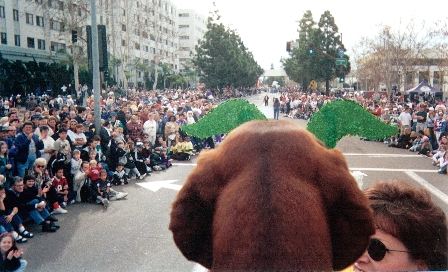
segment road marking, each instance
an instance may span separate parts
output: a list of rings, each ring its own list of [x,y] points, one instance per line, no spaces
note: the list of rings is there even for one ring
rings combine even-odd
[[[182,185],[175,184],[171,184],[180,180],[166,180],[164,181],[153,181],[137,183],[136,184],[146,189],[156,192],[163,188],[169,189],[173,190],[178,191],[181,189]]]
[[[418,183],[424,187],[434,195],[444,202],[444,203],[448,204],[448,196],[434,186],[424,179],[415,173],[411,171],[407,171],[406,174]]]
[[[171,165],[176,166],[195,166],[198,164],[196,163],[174,163]]]
[[[437,170],[423,169],[403,169],[383,168],[372,168],[352,167],[348,169],[351,171],[362,171],[381,172],[410,172],[429,173],[437,173]],[[172,165],[181,166],[195,166],[198,164],[194,163],[175,163]]]
[[[193,268],[192,272],[207,272],[208,270],[208,269],[204,267],[199,264],[195,264],[195,266]]]
[[[437,170],[421,169],[401,169],[383,168],[358,168],[354,167],[352,168],[348,168],[352,171],[363,171],[382,172],[411,172],[430,173],[437,173]]]
[[[376,157],[381,157],[400,158],[411,158],[422,157],[421,155],[409,154],[395,154],[387,153],[383,154],[369,153],[368,154],[362,153],[343,153],[343,155],[348,156],[357,156]]]

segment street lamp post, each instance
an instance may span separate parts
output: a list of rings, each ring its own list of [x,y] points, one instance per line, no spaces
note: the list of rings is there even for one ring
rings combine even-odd
[[[93,79],[94,101],[95,130],[95,134],[99,135],[101,126],[101,113],[100,106],[101,90],[100,81],[99,62],[99,58],[98,35],[97,21],[96,8],[96,0],[90,0],[91,6],[91,21],[92,43],[92,57]]]

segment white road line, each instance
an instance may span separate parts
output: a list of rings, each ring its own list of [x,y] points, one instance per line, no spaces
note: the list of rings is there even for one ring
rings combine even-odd
[[[423,169],[403,169],[383,168],[366,168],[352,167],[348,169],[351,171],[362,171],[381,172],[410,172],[429,173],[437,173],[437,170]],[[175,163],[172,165],[179,166],[195,166],[198,164],[194,163]]]
[[[387,153],[383,154],[371,153],[366,154],[364,153],[343,153],[343,155],[348,156],[357,156],[376,157],[381,157],[400,158],[411,158],[422,157],[421,155],[409,154],[393,154]]]
[[[195,264],[195,266],[193,268],[192,272],[207,272],[208,270],[208,269],[204,267],[199,264]]]
[[[415,173],[411,171],[407,171],[406,174],[410,177],[428,190],[434,195],[444,202],[444,203],[448,204],[448,196],[444,193],[431,184],[427,181]]]
[[[383,172],[412,172],[431,173],[437,173],[437,170],[423,169],[401,169],[383,168],[360,168],[354,167],[352,168],[348,168],[352,171],[364,171]]]

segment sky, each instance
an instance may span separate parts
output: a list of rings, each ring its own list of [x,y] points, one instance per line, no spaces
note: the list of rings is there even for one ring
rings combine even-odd
[[[320,16],[325,10],[329,10],[333,16],[343,38],[343,42],[349,54],[355,49],[363,37],[375,37],[380,30],[381,26],[388,25],[393,29],[405,25],[412,19],[418,25],[430,25],[436,21],[441,20],[448,21],[448,0],[372,0],[368,1],[362,0],[355,1],[351,0],[310,0],[306,1],[294,0],[204,0],[171,0],[179,8],[192,9],[207,17],[213,8],[213,2],[215,2],[224,24],[237,31],[245,44],[254,55],[255,59],[263,69],[268,70],[273,63],[275,69],[280,68],[280,58],[288,56],[285,42],[298,39],[298,23],[307,9],[312,11],[314,21],[318,22]]]

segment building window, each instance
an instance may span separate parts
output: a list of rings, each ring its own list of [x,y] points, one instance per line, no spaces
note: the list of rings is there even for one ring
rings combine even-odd
[[[19,21],[19,11],[15,9],[13,9],[13,17],[14,21]]]
[[[15,40],[15,46],[21,47],[20,46],[20,35],[16,35],[14,36]]]
[[[149,47],[147,46],[145,46],[145,52],[149,52]]]
[[[42,0],[36,0],[34,1],[38,4],[42,4]]]
[[[3,32],[1,32],[0,35],[1,44],[2,44],[6,45],[7,43],[7,33]]]
[[[126,16],[126,11],[123,7],[122,9],[122,15],[125,16]]]
[[[37,26],[44,27],[44,18],[40,16],[36,16],[36,24]]]
[[[5,10],[4,6],[0,6],[0,18],[5,18]]]
[[[38,40],[38,49],[41,50],[45,50],[45,40],[39,39]]]
[[[51,51],[55,52],[64,51],[65,51],[66,47],[66,45],[62,43],[52,42],[51,43]]]
[[[50,20],[50,29],[53,30],[59,31],[63,32],[64,30],[64,24],[61,22]]]
[[[140,44],[139,43],[135,43],[135,49],[140,50]]]
[[[122,46],[126,46],[126,40],[122,40]]]
[[[27,47],[30,48],[35,48],[35,39],[33,38],[28,37],[27,40]]]
[[[190,16],[189,13],[179,13],[179,17],[189,17]]]
[[[33,16],[34,18],[33,14],[27,13],[26,14],[26,23],[32,25],[34,25]]]
[[[60,2],[59,0],[58,5],[59,10],[63,11],[64,9],[64,4],[61,0]]]
[[[126,25],[124,24],[122,24],[122,31],[126,31]]]
[[[189,28],[189,25],[179,25],[180,30],[181,29],[185,28]]]
[[[179,36],[179,39],[184,40],[188,40],[189,38],[189,36]]]

